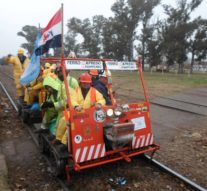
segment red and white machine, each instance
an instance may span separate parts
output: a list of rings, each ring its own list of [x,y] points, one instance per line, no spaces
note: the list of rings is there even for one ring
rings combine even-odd
[[[133,62],[121,62],[99,59],[78,59],[62,58],[61,65],[62,65],[66,86],[67,86],[65,70],[84,70],[95,69],[108,71],[119,70],[138,70],[137,74],[141,81],[145,99],[143,102],[131,103],[127,103],[123,105],[119,105],[116,103],[111,90],[111,86],[108,87],[113,105],[109,106],[104,106],[101,110],[97,110],[94,108],[87,109],[81,112],[76,112],[71,106],[69,98],[68,101],[70,115],[68,128],[68,153],[63,154],[55,152],[55,158],[58,171],[59,172],[65,169],[66,171],[67,178],[70,179],[70,170],[80,171],[81,170],[113,162],[124,159],[128,162],[131,162],[131,157],[150,152],[155,152],[159,147],[155,143],[151,127],[150,116],[150,105],[144,84],[144,80],[140,60]],[[68,98],[70,93],[68,89],[66,89]],[[52,59],[46,61],[56,61],[58,60]]]

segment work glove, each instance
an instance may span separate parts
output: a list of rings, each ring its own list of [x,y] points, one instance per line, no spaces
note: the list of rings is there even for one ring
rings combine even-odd
[[[50,101],[46,101],[41,105],[41,109],[51,108],[54,107],[54,103]]]

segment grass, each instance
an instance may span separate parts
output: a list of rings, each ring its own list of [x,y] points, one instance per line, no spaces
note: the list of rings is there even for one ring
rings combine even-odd
[[[190,75],[188,74],[163,73],[158,72],[154,72],[152,73],[148,72],[144,72],[145,86],[146,84],[147,90],[147,91],[150,97],[158,96],[160,95],[165,96],[178,93],[178,92],[183,91],[188,89],[192,89],[202,87],[207,87],[207,73],[195,74]],[[118,93],[116,94],[122,95],[122,98],[126,96],[126,99],[130,97],[140,97],[144,94],[143,93],[137,72],[138,71],[132,71],[134,72],[128,71],[112,71],[113,86],[113,90],[114,90]],[[78,71],[73,71],[70,75],[77,78],[83,71],[82,72]]]
[[[155,73],[145,72],[144,73],[145,84],[146,86],[150,96],[163,95],[168,95],[177,93],[184,90],[197,88],[202,87],[207,87],[207,74],[194,74],[190,75],[186,74],[163,73],[153,72]],[[128,96],[134,94],[139,94],[139,92],[135,93],[137,91],[141,90],[139,81],[137,76],[137,72],[130,72],[112,71],[113,77],[113,84],[114,88],[115,88],[119,87],[120,91],[118,92],[123,92],[127,93]],[[139,84],[139,87],[136,85]]]

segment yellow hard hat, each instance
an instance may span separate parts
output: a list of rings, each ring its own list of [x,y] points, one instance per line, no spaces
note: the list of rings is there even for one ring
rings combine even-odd
[[[18,49],[18,54],[24,54],[24,50],[21,48]]]
[[[45,68],[50,68],[51,64],[50,66],[50,63],[46,62],[48,63],[45,63]]]

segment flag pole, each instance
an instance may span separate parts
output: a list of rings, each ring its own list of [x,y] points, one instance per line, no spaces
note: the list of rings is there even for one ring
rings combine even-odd
[[[64,50],[63,37],[64,33],[63,28],[63,3],[61,4],[62,18],[62,27],[61,44],[61,61],[62,71],[64,79],[65,88],[67,97],[67,103],[69,110],[69,112],[67,108],[66,111],[64,113],[66,121],[68,122],[69,120],[69,123],[67,123],[68,137],[67,135],[68,143],[68,147],[72,154],[72,145],[70,137],[71,133],[71,129],[70,127],[72,115],[72,107],[71,102],[69,89],[66,73],[66,68],[64,60]]]
[[[61,5],[61,12],[62,16],[61,19],[62,17],[61,26],[62,24],[61,29],[61,34],[62,32],[61,39],[61,57],[63,60],[64,56],[64,47],[63,38],[64,34],[63,23],[63,2]]]

